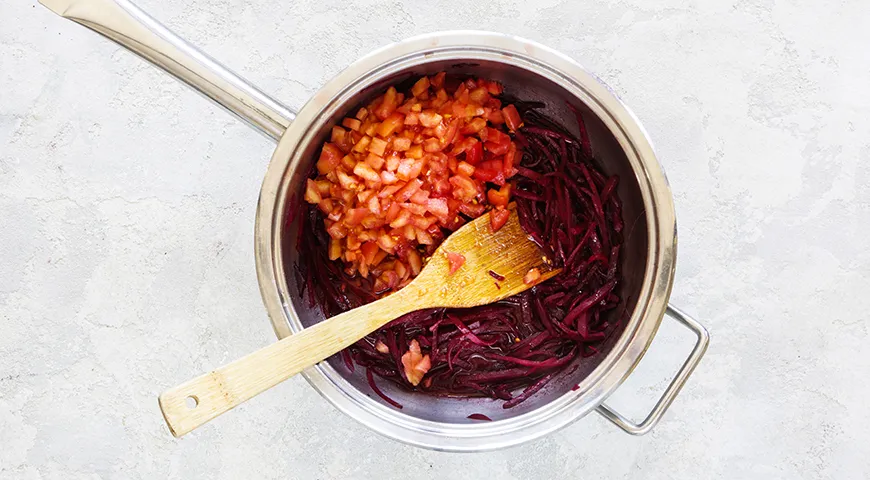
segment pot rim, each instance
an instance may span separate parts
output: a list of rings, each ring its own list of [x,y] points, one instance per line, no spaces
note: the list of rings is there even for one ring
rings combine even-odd
[[[634,310],[624,332],[598,366],[573,390],[539,408],[509,419],[473,424],[451,424],[415,418],[381,404],[353,386],[325,361],[302,373],[320,394],[341,411],[377,432],[408,444],[442,451],[473,451],[490,450],[520,444],[559,429],[584,416],[603,402],[633,370],[647,349],[664,315],[673,284],[676,250],[676,222],[672,195],[666,177],[645,131],[635,116],[606,85],[572,59],[538,43],[505,34],[475,31],[450,31],[422,35],[383,47],[355,62],[326,84],[307,102],[281,138],[269,164],[261,189],[255,225],[255,259],[261,294],[277,337],[281,339],[304,328],[292,305],[282,262],[280,234],[287,197],[289,173],[308,162],[297,146],[312,142],[321,122],[363,88],[396,71],[438,60],[490,60],[531,70],[557,83],[586,104],[604,123],[620,144],[637,176],[646,213],[649,247],[643,285]]]

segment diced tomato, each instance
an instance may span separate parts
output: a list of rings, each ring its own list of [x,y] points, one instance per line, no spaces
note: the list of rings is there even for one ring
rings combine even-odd
[[[410,198],[410,202],[420,205],[425,205],[428,198],[430,194],[428,190],[421,189],[415,192]]]
[[[503,132],[494,128],[488,127],[486,129],[487,134],[485,139],[482,139],[486,142],[489,142],[500,145],[506,145],[510,143],[510,136]]]
[[[382,227],[385,223],[384,218],[380,215],[367,215],[360,224],[368,230],[376,229]],[[377,236],[372,235],[370,236],[373,240]],[[383,214],[384,209],[382,204],[381,210]],[[362,235],[359,236],[362,238]]]
[[[392,253],[398,244],[397,240],[393,238],[393,237],[386,233],[383,233],[378,236],[377,243],[381,249],[389,253]]]
[[[388,145],[386,141],[380,138],[373,138],[370,143],[368,150],[369,152],[381,157],[383,157],[385,153],[387,146]]]
[[[414,126],[419,125],[419,113],[417,112],[411,112],[405,116],[404,121],[404,125],[409,126]]]
[[[385,139],[387,138],[395,132],[400,130],[405,123],[405,116],[400,113],[394,113],[385,118],[384,120],[378,127],[376,131],[378,135]]]
[[[498,190],[492,189],[488,190],[487,195],[488,200],[491,205],[496,206],[507,206],[509,202],[510,196],[511,184],[506,184]]]
[[[416,238],[417,242],[423,245],[433,245],[435,242],[431,235],[423,229],[415,227],[416,234]]]
[[[336,239],[340,239],[344,238],[347,234],[347,229],[341,224],[336,222],[331,225],[327,227],[327,232],[332,238]]]
[[[384,158],[374,153],[369,153],[366,158],[365,161],[368,165],[372,167],[376,172],[380,170],[383,165],[385,161]]]
[[[398,138],[394,138],[392,142],[392,147],[395,151],[399,152],[403,152],[408,150],[411,146],[411,140],[407,138],[400,137]]]
[[[414,159],[419,159],[423,157],[423,149],[421,145],[414,145],[407,150],[406,154],[405,152],[406,157]]]
[[[495,155],[502,155],[508,152],[509,147],[509,143],[500,144],[492,142],[486,142],[485,145],[486,150],[490,152]]]
[[[394,266],[394,270],[400,279],[404,279],[408,278],[409,271],[404,264],[400,261],[396,261]],[[413,233],[413,228],[412,231]]]
[[[338,171],[337,174],[340,184],[345,190],[351,191],[356,189],[358,182],[352,177],[341,171]]]
[[[390,185],[396,183],[398,180],[396,175],[388,170],[384,170],[380,172],[381,180],[384,184]]]
[[[362,221],[369,213],[368,208],[355,208],[347,211],[346,215],[343,218],[343,223],[349,227],[353,227],[359,225]]]
[[[490,109],[485,115],[488,122],[498,125],[505,123],[505,121],[501,110],[497,109]]]
[[[498,185],[504,185],[505,181],[503,170],[503,164],[501,160],[494,159],[496,160],[490,160],[480,163],[475,170],[473,177],[479,180],[496,183]]]
[[[425,215],[416,215],[411,218],[411,223],[417,228],[425,230],[436,220],[430,217],[426,217]]]
[[[401,210],[400,203],[398,202],[393,202],[387,210],[385,217],[386,222],[391,222],[397,217]]]
[[[340,239],[332,238],[330,240],[328,252],[329,259],[334,261],[341,257],[341,253],[342,249]]]
[[[446,72],[443,71],[430,78],[430,83],[434,88],[439,89],[443,87],[446,76]]]
[[[429,88],[430,84],[429,78],[425,77],[422,77],[415,83],[411,90],[414,97],[421,97],[422,94],[427,92]]]
[[[331,142],[337,145],[343,142],[346,136],[347,132],[346,130],[336,125],[332,127],[330,141]]]
[[[427,209],[425,205],[420,205],[413,203],[401,203],[400,206],[405,209],[409,211],[413,214],[420,216],[425,215]]]
[[[357,176],[369,181],[380,181],[380,175],[368,164],[363,162],[359,162],[355,167],[353,172]]]
[[[447,127],[445,135],[440,138],[442,142],[445,146],[449,145],[453,143],[458,133],[459,129],[459,120],[454,120],[449,122],[449,124]]]
[[[450,183],[446,177],[442,177],[435,180],[430,179],[430,184],[432,185],[432,189],[433,193],[443,196],[449,194],[452,188]]]
[[[366,190],[359,192],[357,195],[357,199],[358,199],[360,203],[366,203],[370,198],[374,196],[375,192],[372,190]]]
[[[427,208],[431,213],[437,217],[445,217],[448,215],[449,211],[446,200],[442,198],[429,198],[427,201]]]
[[[464,203],[459,207],[459,211],[466,215],[470,217],[475,218],[483,214],[486,208],[484,204],[478,203]]]
[[[464,255],[458,253],[450,252],[445,252],[449,263],[449,274],[453,274],[464,264],[466,259]]]
[[[496,109],[501,109],[502,107],[502,103],[499,99],[495,98],[490,98],[484,105],[485,108]]]
[[[368,210],[374,215],[379,215],[381,212],[381,206],[378,197],[373,195],[367,202]]]
[[[493,95],[499,95],[503,92],[503,88],[501,84],[497,82],[489,80],[481,79],[477,82],[483,86],[485,85],[489,93]]]
[[[401,358],[404,369],[405,376],[412,385],[416,386],[422,381],[424,376],[431,367],[431,363],[429,355],[423,355],[420,348],[419,344],[416,339],[411,341],[409,349]]]
[[[537,283],[541,278],[541,274],[538,268],[532,268],[525,274],[523,278],[523,282],[527,285],[533,285]]]
[[[473,90],[469,93],[469,97],[470,101],[475,103],[479,105],[483,105],[489,100],[490,96],[489,92],[483,87],[478,87]]]
[[[384,95],[379,105],[374,110],[375,115],[380,119],[383,120],[390,116],[395,111],[399,104],[398,93],[395,88],[391,86]]]
[[[324,175],[334,171],[341,161],[343,155],[340,149],[332,143],[326,143],[323,147],[317,163],[317,169],[320,174]]]
[[[453,197],[466,203],[474,199],[478,193],[478,185],[469,177],[461,175],[457,175],[450,177],[449,181],[454,186]]]
[[[475,117],[462,128],[461,132],[466,135],[476,134],[486,127],[487,121],[480,117]]]
[[[402,188],[407,184],[405,182],[401,182],[396,184],[387,186],[381,189],[377,196],[380,198],[384,199],[389,197]]]
[[[347,250],[355,251],[360,249],[361,243],[357,236],[351,233],[349,233],[345,239],[345,246]]]
[[[457,164],[457,173],[470,177],[472,176],[475,170],[474,166],[468,162],[462,161]]]
[[[407,201],[423,186],[423,181],[417,179],[413,179],[406,184],[403,188],[396,193],[396,198],[403,202]]]
[[[511,131],[516,132],[523,124],[520,116],[518,111],[514,105],[510,104],[502,109],[503,116],[506,124]]]
[[[472,165],[477,165],[483,158],[483,144],[480,142],[475,142],[471,148],[466,153],[466,162]]]
[[[359,131],[361,127],[362,123],[360,120],[348,117],[342,120],[342,125],[347,128],[354,131]]]
[[[411,217],[412,213],[406,209],[402,209],[393,221],[389,225],[393,228],[398,228],[403,227],[409,224]]]
[[[392,172],[396,171],[400,163],[401,159],[399,155],[394,153],[387,157],[386,162],[386,167],[388,171]]]
[[[424,126],[424,127],[433,128],[439,125],[444,117],[434,112],[428,111],[422,111],[419,116],[420,124]]]
[[[507,221],[511,212],[503,207],[496,207],[490,211],[490,220],[492,231],[495,232],[499,230]]]
[[[518,153],[515,145],[512,141],[507,152],[504,156],[503,164],[503,168],[504,174],[506,178],[510,178],[514,176],[517,172],[514,166],[517,160]]]
[[[406,159],[401,161],[397,170],[396,174],[399,179],[407,181],[416,178],[422,171],[423,167],[423,163],[417,160],[411,159]]]
[[[322,196],[314,180],[308,179],[306,182],[306,188],[304,196],[305,201],[312,204],[319,204],[322,200]]]
[[[371,137],[367,135],[361,138],[353,147],[353,151],[361,153],[366,151],[371,141]]]
[[[437,138],[429,138],[425,140],[423,147],[425,152],[438,152],[443,150],[444,146],[441,141]]]
[[[321,211],[329,216],[335,209],[334,204],[331,199],[327,198],[321,200],[318,204],[318,206]]]
[[[414,276],[418,275],[422,269],[422,259],[418,252],[412,249],[407,254],[407,258],[409,266]]]

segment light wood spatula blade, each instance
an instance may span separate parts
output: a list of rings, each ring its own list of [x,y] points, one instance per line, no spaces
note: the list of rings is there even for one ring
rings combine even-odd
[[[553,266],[551,259],[547,259],[537,245],[532,242],[520,225],[514,204],[509,204],[510,215],[507,222],[496,232],[492,232],[488,213],[464,226],[446,239],[431,258],[423,271],[407,288],[417,289],[420,296],[428,298],[427,302],[433,306],[448,307],[471,307],[491,303],[512,296],[531,287],[522,280],[531,269],[537,269],[542,276],[536,283],[544,282],[562,271]],[[466,261],[455,273],[450,274],[447,252],[462,254]],[[501,281],[495,277],[505,277]]]

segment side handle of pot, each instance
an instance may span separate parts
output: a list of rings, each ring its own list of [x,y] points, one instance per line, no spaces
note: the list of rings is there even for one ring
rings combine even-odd
[[[278,140],[295,117],[295,113],[175,34],[127,0],[40,0],[41,4],[63,17],[84,25],[121,45],[169,73],[228,110],[268,136]]]
[[[673,318],[692,331],[697,336],[697,340],[691,353],[654,407],[644,420],[638,424],[604,404],[597,407],[597,412],[629,434],[636,435],[644,435],[653,429],[670,406],[705,353],[709,343],[709,332],[695,320],[675,307],[668,305],[666,316]]]

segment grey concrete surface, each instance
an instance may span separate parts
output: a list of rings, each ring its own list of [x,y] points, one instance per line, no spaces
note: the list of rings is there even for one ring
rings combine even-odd
[[[180,441],[170,437],[155,402],[160,390],[275,340],[258,294],[252,258],[254,205],[273,144],[155,69],[93,33],[54,16],[31,0],[2,0],[0,10],[0,479],[186,478],[388,478],[857,479],[870,477],[868,311],[870,307],[870,7],[864,0],[821,0],[417,1],[140,0],[142,8],[291,106],[299,106],[324,82],[369,50],[417,33],[459,28],[496,30],[531,38],[563,51],[597,73],[635,110],[654,140],[675,192],[680,230],[680,250],[673,302],[700,318],[714,339],[706,358],[659,427],[645,438],[629,437],[594,414],[537,442],[499,452],[457,455],[420,450],[382,438],[332,408],[298,377]],[[627,412],[640,415],[664,387],[688,348],[689,337],[666,322],[647,359],[611,401]]]

